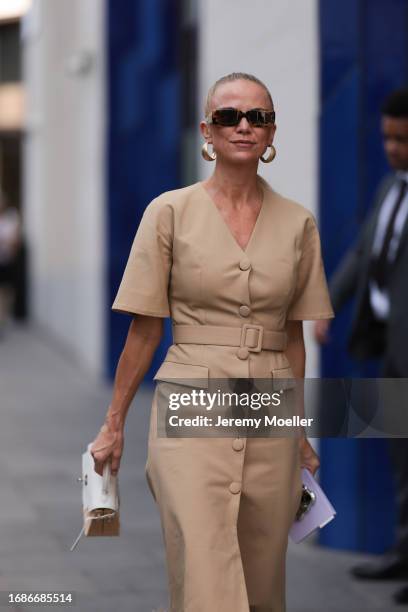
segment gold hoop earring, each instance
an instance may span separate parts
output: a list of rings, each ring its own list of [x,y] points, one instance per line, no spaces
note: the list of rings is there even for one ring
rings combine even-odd
[[[271,144],[267,146],[271,148],[271,150],[269,156],[266,158],[263,157],[263,154],[260,158],[261,161],[265,163],[269,163],[273,161],[276,155],[276,151],[275,147]]]
[[[208,151],[208,144],[206,140],[202,146],[201,153],[204,160],[209,161],[215,161],[216,157],[216,153],[214,151],[211,155]]]

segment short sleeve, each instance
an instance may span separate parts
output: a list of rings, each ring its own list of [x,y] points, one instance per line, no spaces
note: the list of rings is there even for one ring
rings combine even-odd
[[[122,312],[143,314],[149,316],[166,317],[170,316],[169,293],[169,282],[172,260],[172,207],[157,199],[151,202],[145,210],[134,239],[124,273],[116,296],[112,306],[112,310]]]
[[[295,291],[287,313],[287,320],[309,320],[333,318],[334,314],[330,299],[321,253],[321,247],[319,234],[314,217],[312,215],[307,217],[305,222],[302,240],[300,257],[297,270]]]

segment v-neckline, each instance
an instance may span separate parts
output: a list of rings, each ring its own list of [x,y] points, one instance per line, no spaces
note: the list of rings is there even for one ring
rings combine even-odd
[[[220,211],[212,197],[201,181],[198,184],[203,192],[204,192],[208,200],[225,229],[230,238],[234,244],[240,251],[243,255],[248,255],[248,251],[254,239],[257,229],[260,224],[260,219],[266,206],[265,199],[266,201],[266,195],[264,186],[262,183],[262,178],[258,176],[258,183],[262,192],[262,203],[253,228],[248,241],[244,248],[238,243],[229,226],[223,217]]]

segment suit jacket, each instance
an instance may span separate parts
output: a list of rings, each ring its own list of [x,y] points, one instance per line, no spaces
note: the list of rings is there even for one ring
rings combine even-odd
[[[396,181],[395,175],[388,175],[381,183],[376,193],[373,210],[364,223],[354,246],[347,252],[334,274],[329,285],[330,295],[335,312],[338,312],[351,297],[356,296],[355,305],[348,346],[352,355],[359,359],[375,357],[383,357],[387,363],[391,363],[400,376],[408,376],[408,219],[405,223],[395,260],[388,282],[390,301],[390,314],[386,325],[380,323],[375,319],[369,300],[369,270],[372,247],[379,213],[386,194]]]

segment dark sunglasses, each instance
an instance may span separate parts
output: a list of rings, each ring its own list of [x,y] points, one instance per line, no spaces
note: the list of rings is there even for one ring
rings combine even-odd
[[[238,125],[244,116],[250,124],[255,127],[263,127],[274,124],[275,120],[275,111],[268,111],[260,109],[251,109],[246,112],[233,108],[223,108],[212,111],[206,118],[206,121],[215,125],[226,126],[234,126]]]

